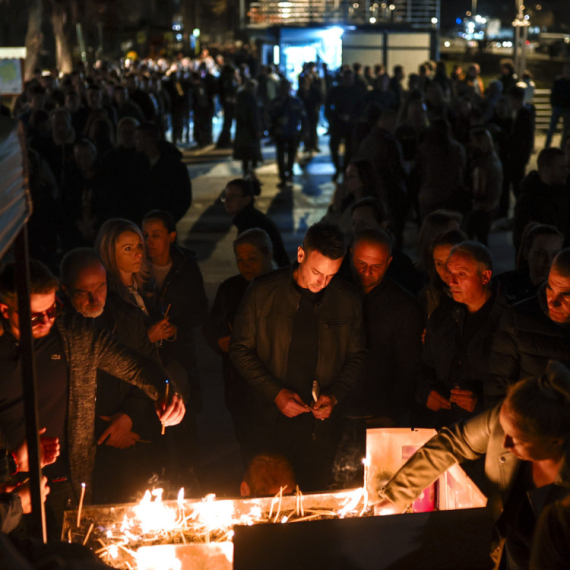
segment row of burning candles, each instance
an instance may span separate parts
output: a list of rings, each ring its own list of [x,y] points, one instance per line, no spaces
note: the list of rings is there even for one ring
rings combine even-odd
[[[159,541],[164,544],[171,543],[178,536],[185,545],[187,542],[184,532],[191,531],[191,536],[201,538],[207,543],[211,542],[213,536],[215,542],[224,542],[233,539],[233,525],[251,525],[262,522],[271,523],[301,522],[324,517],[362,516],[368,509],[368,494],[365,486],[342,494],[345,498],[344,505],[337,511],[325,509],[308,508],[303,505],[304,496],[297,485],[294,509],[282,509],[284,487],[272,498],[268,514],[264,516],[260,505],[253,505],[248,514],[235,515],[233,501],[227,500],[215,501],[215,494],[209,494],[200,502],[193,502],[188,505],[185,501],[183,487],[179,492],[175,509],[162,501],[163,489],[147,490],[142,500],[133,509],[135,517],[129,518],[125,515],[119,528],[107,528],[106,538],[117,542],[108,544],[100,538],[96,539],[103,547],[94,552],[101,557],[106,556],[111,559],[117,559],[119,549],[136,558],[136,553],[129,549],[127,545],[142,542],[149,543]],[[76,522],[77,529],[81,529],[81,523],[86,484],[82,484],[82,488]],[[91,522],[82,542],[87,544],[96,523]],[[363,459],[365,473],[364,482],[367,480],[368,459]],[[68,531],[68,541],[72,541],[71,527]],[[189,515],[185,510],[191,505]]]

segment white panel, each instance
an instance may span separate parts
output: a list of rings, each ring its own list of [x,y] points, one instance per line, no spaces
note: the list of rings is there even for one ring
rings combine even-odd
[[[383,53],[382,48],[374,49],[366,49],[352,48],[344,46],[342,54],[342,61],[343,65],[352,65],[355,63],[359,63],[365,66],[369,65],[372,66],[383,63]]]
[[[397,33],[393,34],[388,34],[388,47],[426,47],[429,51],[430,41],[430,34],[424,33]]]
[[[342,37],[343,47],[347,46],[350,47],[381,47],[383,44],[383,33],[380,32],[376,33],[363,33],[355,32],[349,33],[345,32]]]
[[[394,65],[402,65],[407,76],[411,73],[418,73],[418,69],[420,65],[430,59],[430,52],[428,47],[425,50],[419,49],[408,50],[404,49],[388,49],[387,66],[388,71],[391,75]]]

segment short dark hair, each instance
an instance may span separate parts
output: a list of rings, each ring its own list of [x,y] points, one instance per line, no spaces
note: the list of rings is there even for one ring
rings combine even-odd
[[[104,266],[100,257],[94,249],[85,247],[74,249],[65,254],[60,264],[60,274],[62,285],[71,289],[75,283],[80,272],[84,269],[98,265]]]
[[[176,231],[176,225],[173,216],[169,212],[162,210],[155,209],[148,212],[143,218],[142,223],[151,219],[160,220],[169,233]]]
[[[564,235],[554,226],[546,224],[540,224],[536,222],[529,222],[523,232],[519,249],[516,260],[516,268],[520,270],[528,271],[528,255],[536,239],[543,236],[549,236],[558,237],[563,243],[564,239]]]
[[[260,195],[261,191],[261,184],[257,178],[241,178],[237,179],[234,179],[227,183],[226,186],[234,186],[240,189],[244,197],[245,196],[249,196],[254,197]]]
[[[557,272],[561,275],[566,278],[570,278],[570,248],[565,248],[558,253],[554,259],[552,263],[552,267],[555,267]]]
[[[493,259],[491,254],[487,247],[478,242],[470,241],[465,241],[453,247],[450,253],[450,257],[456,254],[460,254],[469,257],[479,264],[483,266],[485,270],[489,270],[493,271]]]
[[[251,496],[261,496],[270,494],[271,490],[277,487],[291,486],[291,491],[294,491],[296,478],[293,469],[289,461],[284,456],[273,454],[262,454],[252,458],[244,475],[244,480],[249,486]]]
[[[537,158],[537,164],[539,173],[545,169],[551,168],[554,161],[557,157],[565,157],[564,151],[560,148],[552,147],[542,149]]]
[[[352,213],[354,213],[357,209],[362,208],[370,208],[378,225],[385,223],[389,218],[388,208],[384,201],[378,198],[372,197],[365,197],[355,203],[352,207]]]
[[[362,241],[368,243],[380,246],[384,246],[388,248],[391,255],[393,247],[393,241],[387,233],[381,229],[375,228],[368,228],[357,233],[354,238],[353,247],[356,247],[357,244]]]
[[[157,144],[159,143],[161,137],[160,132],[158,125],[152,122],[148,121],[139,125],[136,130],[141,133],[150,138]]]
[[[59,289],[59,283],[57,279],[46,265],[39,261],[34,259],[30,259],[29,266],[29,282],[30,294],[46,294]],[[17,300],[17,292],[15,263],[10,263],[5,266],[0,276],[0,298],[4,302]]]
[[[305,235],[302,246],[304,251],[308,255],[313,251],[317,251],[329,259],[336,260],[342,258],[346,252],[345,236],[338,226],[329,223],[321,222],[317,222],[310,227]]]

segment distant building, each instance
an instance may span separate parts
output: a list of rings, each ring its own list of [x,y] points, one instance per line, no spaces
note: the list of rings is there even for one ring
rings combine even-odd
[[[440,0],[394,0],[386,2],[353,0],[257,0],[250,3],[246,13],[242,13],[242,26],[258,44],[261,63],[278,63],[288,76],[293,77],[300,72],[302,64],[307,61],[326,62],[332,70],[343,64],[359,63],[366,65],[384,64],[390,72],[394,65],[400,64],[409,72],[416,72],[421,63],[438,57],[438,40],[440,16]]]

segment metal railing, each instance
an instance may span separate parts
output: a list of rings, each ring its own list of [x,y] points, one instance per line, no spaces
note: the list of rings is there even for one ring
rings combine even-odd
[[[376,0],[260,0],[249,3],[247,15],[247,20],[249,27],[265,27],[275,25],[291,26],[313,24],[317,25],[394,24],[404,24],[413,28],[424,29],[433,29],[439,27],[440,13],[440,0],[389,0],[385,2]]]

